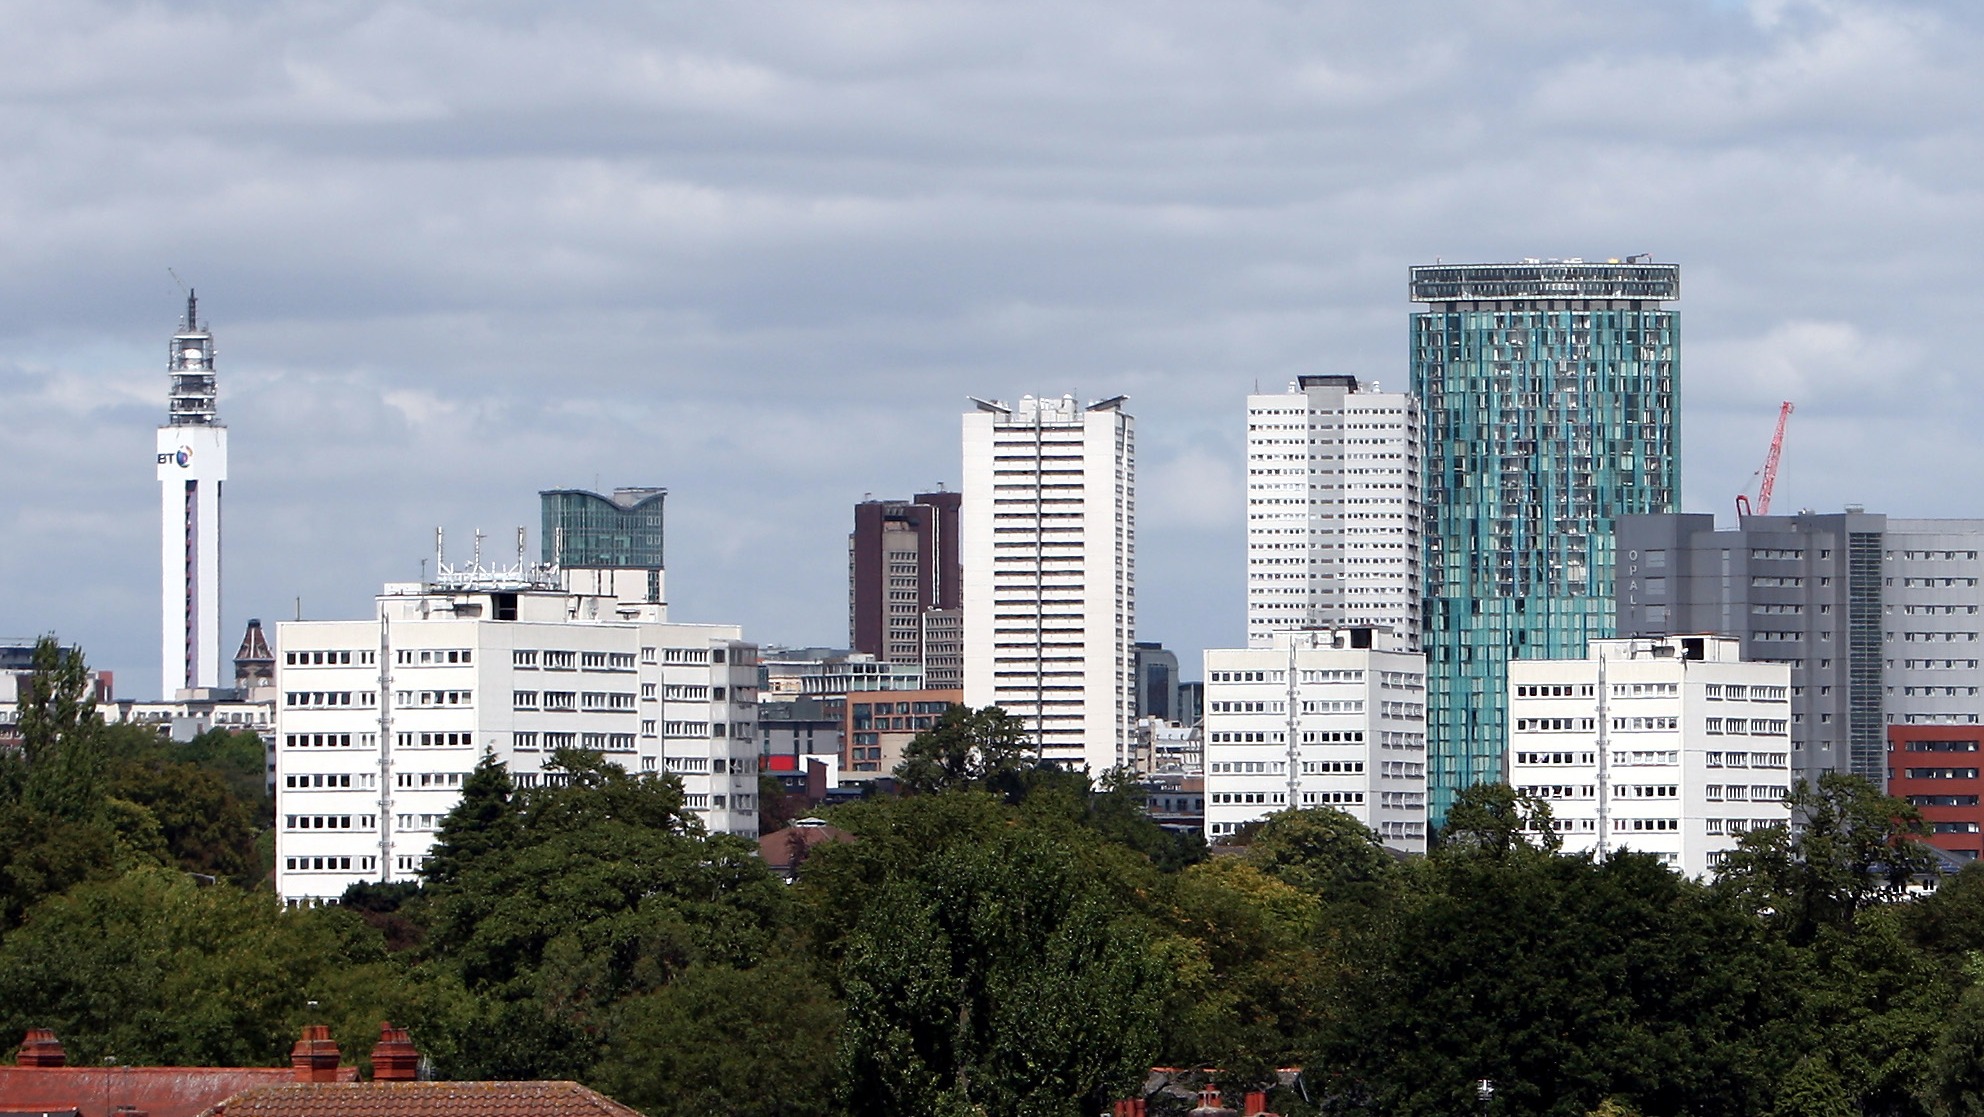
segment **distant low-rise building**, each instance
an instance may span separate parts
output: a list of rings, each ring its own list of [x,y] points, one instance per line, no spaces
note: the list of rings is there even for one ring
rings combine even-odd
[[[852,693],[847,695],[842,734],[847,743],[842,778],[859,782],[891,774],[902,761],[905,748],[918,734],[934,726],[948,708],[963,703],[963,691],[955,689]]]
[[[1573,660],[1517,660],[1509,665],[1510,784],[1549,803],[1566,852],[1600,854],[1624,848],[1649,853],[1692,878],[1713,871],[1749,829],[1788,822],[1790,672],[1785,664],[1745,662],[1738,639],[1709,636],[1592,640],[1587,657]]]
[[[759,750],[761,757],[793,758],[797,763],[807,757],[830,755],[838,759],[844,749],[843,726],[844,699],[809,696],[783,699],[765,700],[762,691],[758,708]],[[795,763],[795,770],[803,771],[803,764]]]
[[[21,740],[18,727],[18,705],[24,681],[34,672],[33,657],[36,644],[34,640],[0,641],[0,747],[18,746]],[[92,670],[89,675],[91,696],[107,720],[115,720],[113,672]]]
[[[828,702],[830,715],[837,710],[838,700],[855,691],[896,690],[917,690],[926,688],[924,668],[918,663],[890,663],[867,653],[843,649],[766,647],[763,651],[760,670],[762,695],[771,701],[807,697]]]
[[[1203,731],[1199,725],[1178,725],[1152,717],[1139,718],[1136,735],[1136,767],[1139,772],[1147,774],[1173,773],[1202,774],[1204,766]]]

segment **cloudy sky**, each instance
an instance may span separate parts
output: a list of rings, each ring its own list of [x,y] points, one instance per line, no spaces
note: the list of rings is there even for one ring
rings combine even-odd
[[[417,578],[438,524],[462,554],[477,527],[505,552],[548,486],[664,485],[670,489],[669,595],[679,619],[740,622],[760,642],[845,641],[845,538],[855,500],[956,483],[964,396],[1128,394],[1140,429],[1140,635],[1188,652],[1243,639],[1243,395],[1305,372],[1349,372],[1404,387],[1410,263],[1643,253],[1682,264],[1684,500],[1688,510],[1725,512],[1761,462],[1780,399],[1796,400],[1777,505],[1984,517],[1975,358],[1984,348],[1968,259],[1984,223],[1984,16],[1976,5],[1879,0],[1089,3],[451,3],[0,1],[13,56],[0,75],[0,424],[10,475],[0,489],[0,637],[58,632],[140,698],[158,690],[158,511],[151,446],[163,409],[165,343],[192,282],[219,342],[223,415],[231,430],[224,625],[230,645],[246,618],[362,616],[382,580]]]

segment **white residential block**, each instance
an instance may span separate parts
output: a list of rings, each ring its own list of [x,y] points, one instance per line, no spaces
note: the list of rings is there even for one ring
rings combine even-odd
[[[1658,638],[1595,640],[1582,660],[1520,660],[1510,663],[1509,784],[1548,801],[1567,852],[1604,853],[1625,848],[1654,854],[1672,868],[1694,878],[1712,871],[1750,828],[1788,822],[1790,669],[1782,663],[1744,662],[1737,638],[1675,636]]]
[[[448,585],[388,584],[370,620],[285,622],[278,629],[276,692],[277,889],[290,902],[334,901],[353,882],[415,880],[443,817],[458,803],[462,782],[485,754],[502,760],[522,788],[558,777],[543,768],[560,747],[597,752],[631,772],[674,772],[683,782],[687,803],[711,831],[757,837],[757,652],[736,626],[668,623],[664,605],[625,602],[615,593],[577,592],[533,574],[523,579],[460,578]]]
[[[1383,629],[1345,628],[1327,631],[1273,634],[1271,647],[1204,651],[1205,703],[1203,727],[1207,840],[1227,837],[1244,824],[1289,807],[1331,807],[1348,813],[1378,834],[1386,847],[1423,854],[1427,842],[1424,660],[1403,637]]]
[[[1268,646],[1274,633],[1351,626],[1388,627],[1415,648],[1420,647],[1422,599],[1421,556],[1422,533],[1420,419],[1415,396],[1381,392],[1349,375],[1301,376],[1285,393],[1248,396],[1248,527],[1247,628],[1249,646]]]
[[[1122,396],[1081,407],[1072,396],[1055,399],[1028,396],[1012,407],[987,401],[963,418],[963,498],[959,532],[963,573],[964,691],[969,706],[998,705],[1022,721],[1048,760],[1101,772],[1131,764],[1134,744],[1133,660],[1135,636],[1135,450],[1132,418],[1121,410]]]

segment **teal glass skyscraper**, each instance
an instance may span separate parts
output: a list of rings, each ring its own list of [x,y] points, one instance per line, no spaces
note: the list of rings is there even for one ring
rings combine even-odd
[[[565,567],[663,569],[665,488],[621,488],[609,496],[583,490],[572,489],[541,491],[543,561]]]
[[[1680,497],[1677,424],[1678,314],[1663,304],[1680,297],[1677,265],[1629,262],[1546,261],[1413,267],[1409,297],[1426,306],[1411,318],[1411,381],[1424,415],[1425,562],[1430,814],[1440,822],[1459,789],[1505,778],[1507,665],[1512,658],[1583,657],[1588,639],[1614,634],[1613,522],[1620,514],[1674,512]]]

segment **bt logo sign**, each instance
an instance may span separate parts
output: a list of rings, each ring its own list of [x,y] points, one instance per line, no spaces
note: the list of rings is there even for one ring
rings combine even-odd
[[[189,466],[192,456],[191,448],[183,445],[175,452],[166,452],[157,454],[157,464],[173,463],[183,468]]]

